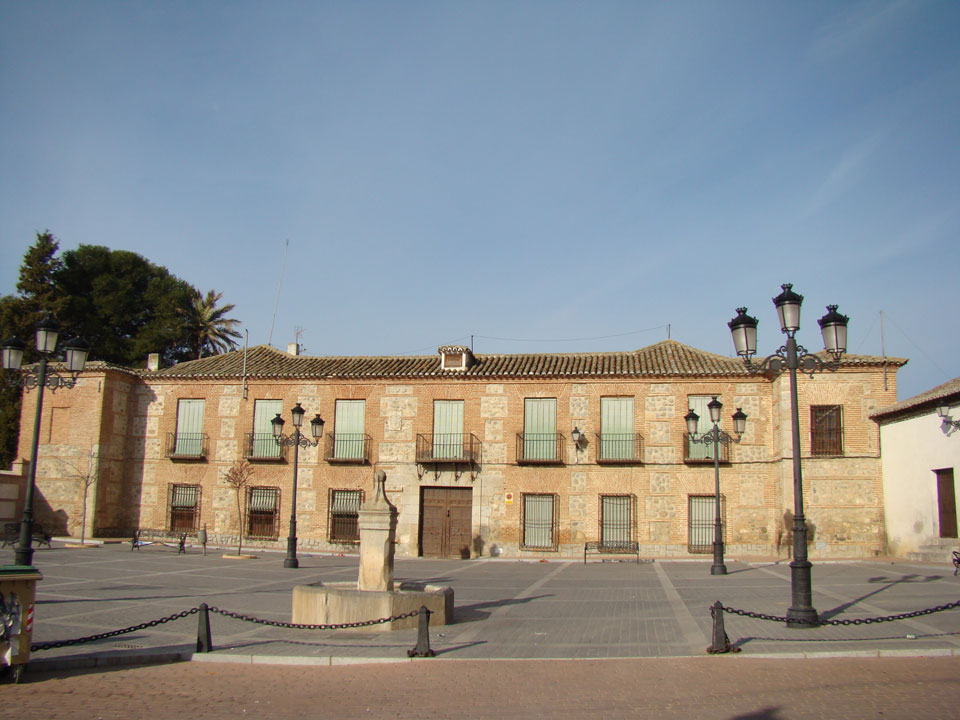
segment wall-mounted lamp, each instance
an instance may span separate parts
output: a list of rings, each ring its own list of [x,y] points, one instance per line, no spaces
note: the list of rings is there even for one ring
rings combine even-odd
[[[574,427],[571,433],[571,437],[573,441],[575,447],[578,451],[584,449],[585,445],[586,447],[587,440],[586,436],[580,431],[578,427]]]
[[[952,430],[960,429],[960,421],[953,420],[950,413],[951,406],[945,403],[937,406],[937,414],[942,419],[941,430],[946,434],[950,434]]]

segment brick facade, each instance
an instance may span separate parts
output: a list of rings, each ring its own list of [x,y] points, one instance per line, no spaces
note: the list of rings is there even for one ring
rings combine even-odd
[[[367,463],[328,462],[327,444],[300,450],[297,501],[298,536],[301,548],[342,551],[343,546],[329,543],[329,489],[371,489],[375,470],[386,470],[389,496],[399,510],[398,552],[411,556],[422,552],[421,487],[468,488],[472,504],[470,556],[580,554],[586,541],[600,539],[601,495],[629,497],[629,532],[647,556],[688,556],[689,496],[714,496],[713,463],[684,463],[685,416],[689,396],[717,396],[724,405],[721,427],[732,432],[730,416],[739,406],[748,416],[746,433],[719,469],[727,551],[729,555],[786,555],[785,515],[793,506],[788,379],[748,374],[737,359],[722,358],[669,341],[639,351],[602,355],[468,356],[464,368],[441,369],[441,357],[405,359],[294,357],[266,347],[252,348],[247,377],[236,371],[242,351],[152,372],[134,372],[93,363],[74,389],[45,395],[38,467],[38,518],[60,532],[79,533],[81,469],[94,458],[98,461],[97,482],[88,495],[88,528],[101,535],[128,534],[135,528],[168,528],[172,484],[200,486],[199,522],[214,541],[234,542],[238,531],[236,498],[222,474],[247,453],[247,434],[253,432],[255,400],[280,400],[287,431],[291,431],[290,408],[298,402],[307,411],[303,431],[316,412],[326,420],[325,435],[335,433],[336,400],[364,400],[363,432],[371,438]],[[810,556],[867,557],[884,551],[883,504],[877,427],[867,416],[896,400],[894,373],[888,360],[888,388],[884,389],[880,359],[855,356],[838,372],[799,379],[800,423],[807,518],[814,528]],[[463,401],[463,433],[475,435],[483,447],[477,464],[417,464],[417,437],[432,435],[436,400]],[[638,462],[599,463],[602,397],[633,398],[633,432],[643,437]],[[555,398],[560,457],[556,463],[518,464],[526,398]],[[292,486],[292,451],[281,462],[254,462],[254,485],[281,489],[277,539],[244,539],[244,545],[282,546],[286,537]],[[523,507],[525,494],[554,495],[554,551],[524,549]],[[207,443],[201,459],[168,457],[177,428],[178,400],[203,399],[202,431]],[[842,407],[842,456],[810,457],[810,405]],[[20,457],[28,457],[36,392],[24,395]],[[570,437],[574,426],[586,436],[586,445],[578,450]]]

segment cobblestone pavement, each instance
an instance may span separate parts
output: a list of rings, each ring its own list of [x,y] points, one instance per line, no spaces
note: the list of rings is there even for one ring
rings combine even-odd
[[[217,718],[458,718],[663,718],[782,720],[793,718],[911,719],[960,717],[960,658],[845,658],[810,660],[759,659],[737,655],[694,658],[607,660],[543,660],[453,661],[426,659],[411,663],[322,667],[190,663],[82,672],[28,673],[21,685],[0,685],[1,705],[7,713],[23,719],[90,718],[116,719]]]

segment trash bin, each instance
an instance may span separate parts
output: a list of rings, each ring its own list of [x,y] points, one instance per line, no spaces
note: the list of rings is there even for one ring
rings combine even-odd
[[[36,582],[42,579],[42,574],[32,566],[7,565],[0,567],[0,668],[4,668],[8,671],[12,669],[14,682],[19,683],[24,666],[29,660],[32,632],[36,587]]]

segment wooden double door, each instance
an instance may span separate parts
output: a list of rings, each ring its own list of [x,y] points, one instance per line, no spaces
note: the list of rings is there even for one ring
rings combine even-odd
[[[456,558],[469,559],[470,549],[472,537],[472,488],[436,487],[421,487],[420,506],[420,554],[424,557]]]

